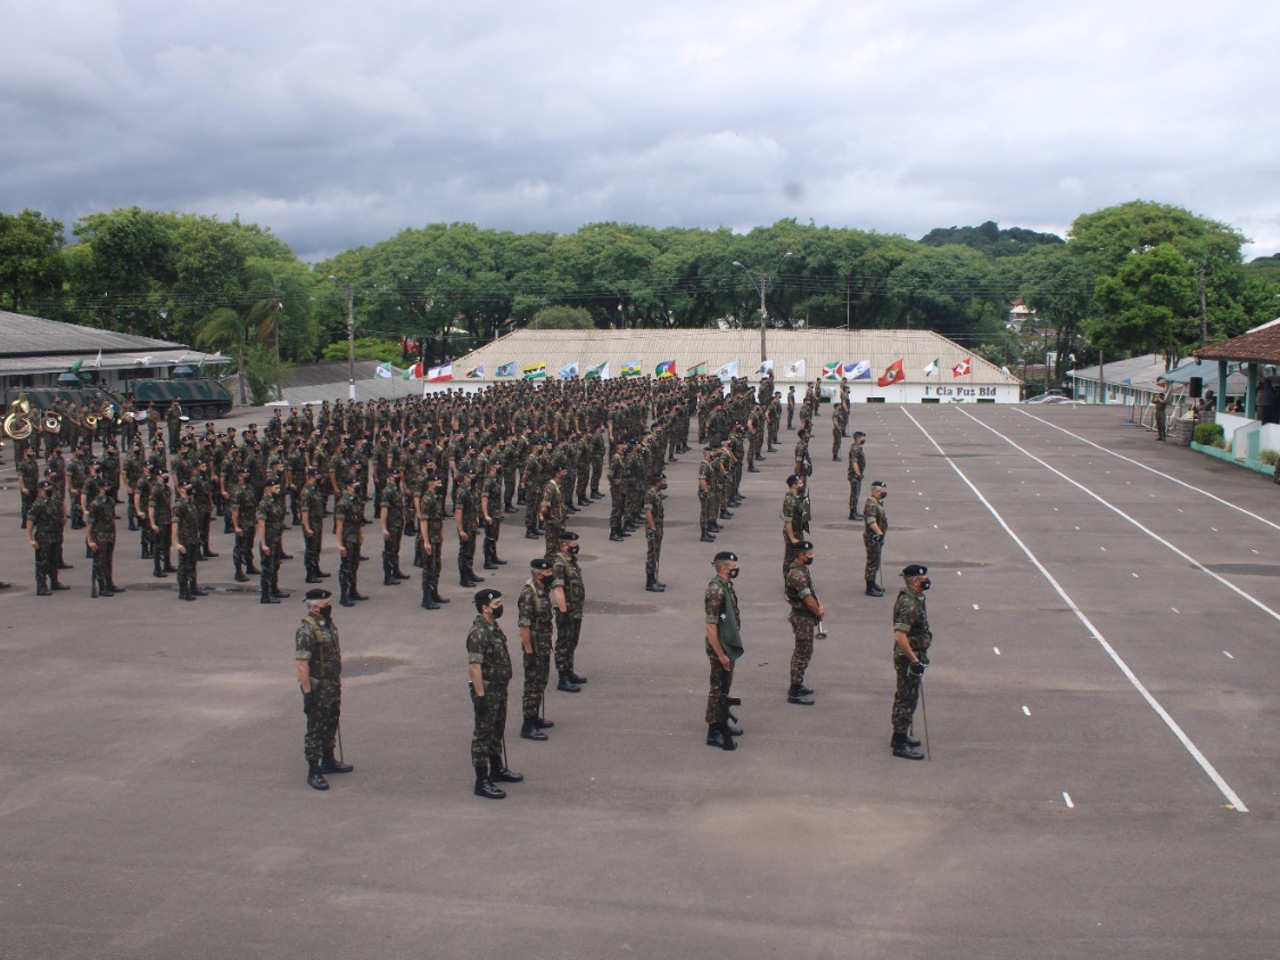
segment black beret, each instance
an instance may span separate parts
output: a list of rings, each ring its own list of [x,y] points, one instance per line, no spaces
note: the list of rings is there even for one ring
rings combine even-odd
[[[495,599],[502,598],[501,592],[495,589],[484,589],[476,593],[474,597],[474,601],[477,606],[481,606],[486,605]]]
[[[564,531],[560,536],[560,541],[575,541],[579,540],[579,534],[572,531]]]
[[[309,476],[320,476],[320,472],[319,468],[314,467],[310,467],[307,472]]]
[[[872,483],[872,488],[887,488],[887,482],[877,480]]]
[[[714,562],[718,563],[725,562],[737,562],[738,558],[737,555],[730,551],[719,551],[714,558]]]
[[[242,468],[237,472],[241,476],[250,476],[252,471],[247,468]]]
[[[47,480],[41,480],[38,484],[38,489],[47,489],[52,488],[53,484]]]
[[[788,486],[794,485],[794,484],[802,479],[798,474],[792,474],[787,476],[786,482]]]
[[[814,546],[812,542],[805,540],[796,541],[794,548],[797,553],[806,551],[813,550]]]
[[[348,475],[344,481],[344,485],[349,485],[353,486],[359,484],[359,478],[354,475]]]
[[[325,589],[319,588],[315,588],[307,591],[305,595],[305,602],[312,603],[328,599],[332,596],[331,592]]]
[[[922,564],[911,564],[903,568],[902,575],[905,578],[909,578],[923,576],[927,575],[928,570],[926,566]]]
[[[553,568],[553,564],[545,558],[540,557],[533,559],[530,563],[531,569],[540,571],[545,570],[549,570]]]

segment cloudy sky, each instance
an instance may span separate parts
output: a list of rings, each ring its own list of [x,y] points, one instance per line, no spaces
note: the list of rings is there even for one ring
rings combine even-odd
[[[86,213],[121,206],[235,216],[267,226],[310,260],[434,221],[469,221],[491,229],[568,231],[602,220],[743,230],[784,218],[918,236],[932,227],[985,222],[1065,233],[1075,215],[1134,198],[1172,203],[1232,224],[1254,240],[1246,255],[1280,252],[1280,134],[1275,103],[1280,79],[1280,6],[1253,0],[1032,3],[992,0],[602,2],[598,0],[423,2],[286,0],[0,0],[0,211],[35,208],[68,224]]]

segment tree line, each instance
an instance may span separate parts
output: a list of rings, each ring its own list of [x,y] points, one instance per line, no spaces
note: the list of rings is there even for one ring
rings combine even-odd
[[[556,320],[549,308],[569,308],[599,329],[757,327],[762,317],[776,327],[930,329],[967,345],[976,353],[1008,366],[1051,349],[1063,363],[1157,351],[1173,359],[1194,344],[1230,336],[1276,316],[1280,278],[1269,262],[1246,265],[1241,257],[1245,238],[1233,228],[1174,206],[1135,200],[1077,217],[1067,237],[988,224],[935,229],[916,242],[896,235],[783,221],[739,235],[727,229],[658,228],[618,223],[590,224],[571,234],[505,232],[465,223],[431,224],[308,266],[266,228],[207,216],[122,209],[88,215],[74,223],[68,242],[63,224],[32,210],[0,215],[0,309],[224,350],[242,367],[316,360],[330,344],[344,357],[350,310],[361,342],[414,341],[427,363],[450,359],[515,327]],[[1006,325],[1011,304],[1020,299],[1039,319],[1018,332]]]

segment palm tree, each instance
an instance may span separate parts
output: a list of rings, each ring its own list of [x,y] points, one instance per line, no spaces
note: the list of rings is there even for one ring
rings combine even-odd
[[[247,281],[239,310],[229,307],[217,307],[201,323],[195,335],[196,344],[202,348],[226,348],[234,352],[240,380],[240,404],[246,405],[245,353],[250,344],[273,343],[278,361],[280,344],[280,324],[291,319],[291,313],[286,307],[282,289],[267,261],[251,260],[246,266]]]

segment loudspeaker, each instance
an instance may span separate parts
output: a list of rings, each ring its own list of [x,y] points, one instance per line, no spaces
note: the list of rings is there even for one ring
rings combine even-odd
[[[1203,378],[1194,376],[1189,379],[1189,394],[1192,399],[1199,399],[1202,397],[1203,387]]]

